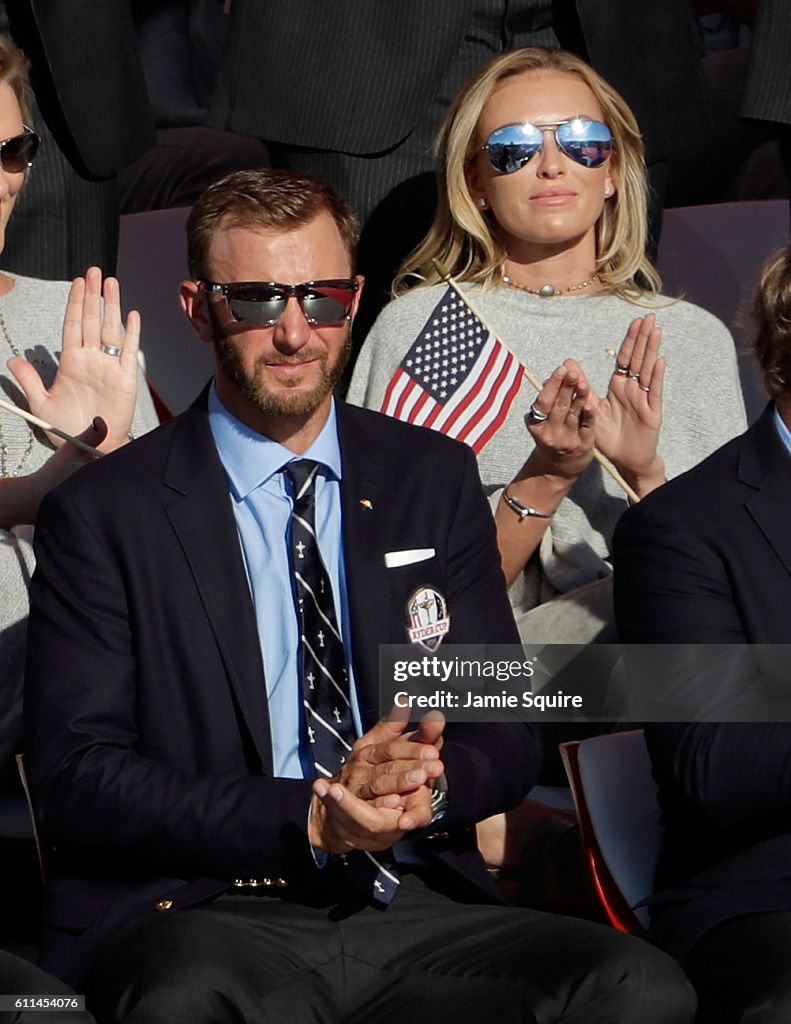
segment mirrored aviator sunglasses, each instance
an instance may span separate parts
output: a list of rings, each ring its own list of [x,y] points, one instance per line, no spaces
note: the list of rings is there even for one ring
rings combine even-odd
[[[253,327],[273,327],[283,315],[289,297],[295,296],[308,323],[312,326],[326,326],[337,325],[349,320],[354,296],[359,288],[359,282],[354,279],[328,279],[289,285],[273,282],[237,282],[229,283],[199,282],[207,291],[224,295],[231,315],[236,322]]]
[[[611,155],[613,144],[611,132],[604,123],[583,117],[576,117],[563,121],[536,125],[529,122],[505,125],[494,130],[483,147],[493,168],[503,174],[511,174],[525,166],[544,146],[545,132],[551,131],[560,150],[567,156],[582,166],[592,168],[600,167]]]
[[[25,125],[23,133],[0,141],[0,166],[6,173],[21,173],[27,170],[32,164],[40,144],[40,138],[32,129]]]

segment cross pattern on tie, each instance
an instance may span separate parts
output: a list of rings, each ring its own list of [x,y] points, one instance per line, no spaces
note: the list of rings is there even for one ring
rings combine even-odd
[[[314,460],[303,459],[289,462],[285,468],[291,479],[294,495],[290,534],[290,551],[300,625],[301,668],[302,692],[308,738],[317,775],[331,777],[350,751],[355,738],[345,654],[336,616],[331,585],[318,548],[315,523],[315,479],[319,466]],[[349,872],[349,880],[356,888],[380,903],[389,904],[397,891],[400,881],[391,850],[374,853],[356,850],[345,858]]]
[[[315,461],[303,459],[288,463],[285,468],[292,481],[294,496],[290,534],[291,558],[299,616],[302,693],[308,739],[317,776],[331,777],[350,751],[355,738],[344,649],[338,625],[331,585],[318,548],[315,525],[315,481],[318,465]]]

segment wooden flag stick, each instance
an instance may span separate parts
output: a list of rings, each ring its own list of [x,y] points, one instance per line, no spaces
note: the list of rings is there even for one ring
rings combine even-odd
[[[452,287],[474,315],[483,325],[487,331],[504,344],[502,340],[472,301],[467,293],[463,291],[457,281],[452,277],[438,260],[434,259],[432,261],[441,279]],[[636,503],[640,500],[638,495],[622,476],[614,465],[604,454],[594,447],[593,457],[624,491],[631,503]],[[528,368],[523,365],[523,374],[536,391],[540,392],[542,384],[531,372]]]
[[[59,437],[95,458],[101,458],[103,453],[92,447],[78,438],[71,435],[34,415],[26,410],[22,409],[3,399],[0,399],[0,407]]]

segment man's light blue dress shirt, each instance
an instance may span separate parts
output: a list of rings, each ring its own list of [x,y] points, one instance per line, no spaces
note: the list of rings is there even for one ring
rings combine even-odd
[[[321,464],[316,480],[316,521],[318,545],[331,583],[348,663],[353,716],[358,736],[361,732],[358,703],[350,664],[349,619],[342,540],[342,520],[340,490],[342,467],[334,402],[324,428],[302,457],[243,424],[224,408],[212,384],[208,403],[210,426],[227,479],[256,617],[263,662],[271,728],[274,773],[276,777],[301,778],[305,775],[300,757],[300,724],[303,720],[298,660],[299,632],[288,553],[288,532],[293,501],[287,476],[282,470],[288,462],[306,457]]]
[[[774,422],[779,436],[790,455],[791,453],[791,432],[781,416],[775,405],[774,414]]]

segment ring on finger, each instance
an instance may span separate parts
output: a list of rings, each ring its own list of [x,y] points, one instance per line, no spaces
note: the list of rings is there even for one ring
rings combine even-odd
[[[644,385],[640,384],[640,390],[645,391],[643,392],[649,393],[651,389],[650,388],[649,386]]]
[[[112,357],[120,357],[122,350],[120,347],[102,344],[100,347],[102,352]]]
[[[628,375],[630,379],[635,381],[639,383],[640,381],[640,376],[641,375],[630,372],[629,373]]]
[[[616,363],[614,374],[621,376],[625,376],[629,375],[630,370],[628,365],[625,366],[621,364]]]
[[[533,402],[528,411],[528,416],[536,422],[538,423],[546,421],[549,418],[549,414],[541,410]]]

